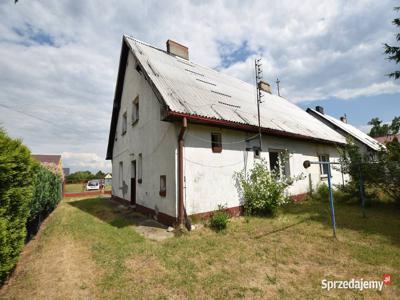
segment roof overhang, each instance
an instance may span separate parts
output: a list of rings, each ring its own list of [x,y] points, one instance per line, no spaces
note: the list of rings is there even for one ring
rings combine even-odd
[[[210,118],[207,117],[172,111],[167,111],[165,114],[165,121],[179,121],[184,118],[193,123],[200,124],[208,125],[238,130],[248,132],[258,132],[259,130],[258,126],[249,125],[225,120]],[[320,139],[314,137],[283,131],[267,128],[262,127],[261,130],[262,133],[273,136],[290,138],[309,141],[318,143],[329,144],[340,146],[344,146],[346,144],[335,142],[330,140]]]

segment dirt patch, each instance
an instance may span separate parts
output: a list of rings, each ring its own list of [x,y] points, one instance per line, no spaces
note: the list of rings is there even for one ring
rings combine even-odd
[[[98,270],[91,259],[89,250],[67,236],[52,235],[43,237],[43,232],[28,244],[21,255],[18,265],[11,279],[3,287],[0,292],[1,299],[96,299],[95,281],[98,275]],[[41,230],[45,230],[45,223]]]

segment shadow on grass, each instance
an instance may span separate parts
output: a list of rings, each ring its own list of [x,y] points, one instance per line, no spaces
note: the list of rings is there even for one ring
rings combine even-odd
[[[128,226],[144,226],[154,228],[165,228],[165,226],[139,213],[134,211],[132,208],[122,205],[110,200],[110,198],[104,198],[99,197],[95,198],[89,198],[77,200],[69,200],[67,203],[73,207],[77,208],[84,212],[89,214],[104,222],[108,223],[110,225],[118,228],[122,228]]]
[[[400,209],[392,204],[376,203],[366,209],[366,219],[362,215],[362,211],[360,206],[355,204],[349,204],[338,202],[335,205],[335,214],[336,224],[338,229],[347,229],[357,231],[366,234],[374,234],[381,235],[389,239],[393,244],[400,245],[400,236],[399,232],[400,228]],[[299,203],[293,203],[284,208],[284,213],[300,215],[310,215],[309,220],[319,222],[327,227],[331,227],[331,216],[328,201],[307,200]]]

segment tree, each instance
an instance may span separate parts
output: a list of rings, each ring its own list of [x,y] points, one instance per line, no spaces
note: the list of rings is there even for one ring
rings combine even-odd
[[[384,44],[385,50],[385,54],[388,55],[388,59],[394,61],[397,65],[400,61],[400,47],[398,46],[391,46],[386,43]],[[400,71],[395,71],[387,75],[396,79],[400,78]],[[392,22],[394,25],[400,27],[400,18],[395,18]],[[396,41],[400,43],[400,33],[396,33]],[[396,11],[400,11],[400,7],[395,7],[394,10]]]
[[[382,124],[382,121],[378,118],[372,118],[368,123],[368,125],[372,125],[372,127],[369,134],[371,137],[376,137],[399,134],[400,128],[400,116],[395,116],[390,125],[388,124]]]
[[[95,178],[98,179],[104,179],[104,178],[106,174],[100,170],[95,174]]]
[[[372,125],[372,127],[369,134],[372,138],[373,137],[385,136],[389,134],[389,126],[386,124],[381,125],[382,123],[382,121],[378,118],[372,118],[368,123],[368,125]]]

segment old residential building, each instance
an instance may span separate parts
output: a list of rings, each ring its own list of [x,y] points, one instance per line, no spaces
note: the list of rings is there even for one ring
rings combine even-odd
[[[283,172],[294,176],[303,174],[304,178],[294,183],[286,192],[295,197],[300,197],[309,191],[310,185],[315,186],[326,179],[326,170],[315,164],[305,171],[302,164],[304,160],[339,160],[337,148],[346,143],[346,138],[284,98],[265,92],[261,106],[262,153],[253,150],[258,144],[257,134],[258,130],[257,111],[254,86],[225,74],[189,61],[188,48],[172,41],[167,41],[167,50],[159,49],[124,35],[122,45],[110,130],[107,158],[112,160],[112,193],[115,200],[130,202],[140,211],[154,215],[163,223],[172,224],[184,220],[185,216],[196,215],[206,215],[217,208],[219,204],[226,205],[232,213],[239,212],[243,203],[233,177],[234,172],[251,168],[255,160],[264,158],[272,169],[280,163],[279,153],[286,150],[291,154]],[[333,169],[333,182],[337,184],[342,182],[340,171]]]

